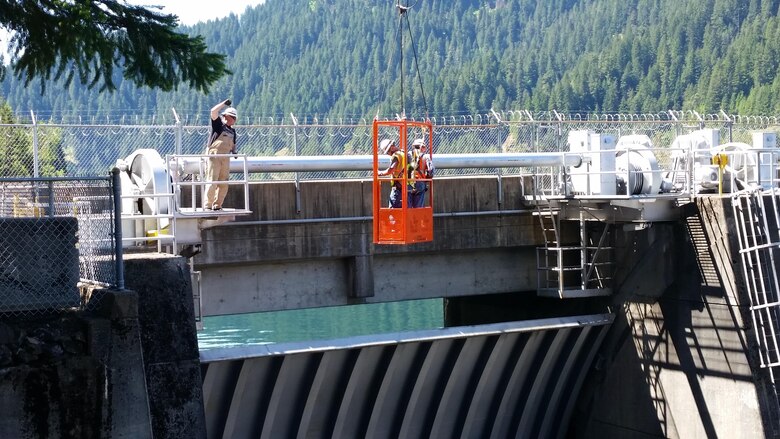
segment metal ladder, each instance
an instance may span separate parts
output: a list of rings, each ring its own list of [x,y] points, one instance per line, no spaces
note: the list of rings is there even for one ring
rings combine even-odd
[[[768,368],[773,384],[777,378],[775,367],[780,366],[780,349],[778,343],[778,331],[780,327],[780,286],[776,268],[778,263],[780,243],[777,234],[777,225],[780,220],[778,205],[778,196],[774,189],[765,193],[759,189],[736,193],[732,199],[732,206],[736,223],[739,245],[740,263],[743,273],[746,290],[750,299],[750,310],[756,338],[759,344],[761,367]],[[766,197],[772,199],[768,210],[765,202]]]
[[[580,224],[580,245],[566,246],[561,245],[561,234],[560,215],[548,204],[544,210],[538,203],[536,209],[544,237],[544,247],[537,247],[537,296],[564,298],[602,296],[611,294],[612,267],[611,248],[605,245],[610,225],[605,224],[597,244],[593,242],[588,233],[588,223],[581,213]]]
[[[563,254],[560,250],[560,218],[553,209],[551,205],[547,204],[546,209],[542,210],[538,202],[535,207],[537,216],[539,220],[544,239],[544,247],[537,248],[537,291],[538,295],[549,295],[552,289],[560,295],[560,291],[564,282],[564,272],[559,268],[563,266]]]

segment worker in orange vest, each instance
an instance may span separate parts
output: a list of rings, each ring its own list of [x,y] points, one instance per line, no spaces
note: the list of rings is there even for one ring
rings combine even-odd
[[[428,191],[430,186],[428,180],[433,178],[434,168],[431,156],[427,151],[424,139],[418,138],[413,141],[413,148],[410,154],[410,161],[414,160],[414,166],[409,165],[409,167],[414,169],[411,171],[414,181],[410,183],[412,186],[411,203],[411,207],[417,208],[425,206],[425,195]],[[422,181],[419,179],[425,179]]]
[[[389,207],[394,208],[402,208],[402,195],[403,173],[406,167],[406,158],[403,152],[396,145],[391,139],[383,139],[380,143],[378,149],[384,154],[391,155],[391,164],[386,170],[378,171],[377,175],[381,177],[389,175],[393,177],[391,181],[392,185],[390,196]]]

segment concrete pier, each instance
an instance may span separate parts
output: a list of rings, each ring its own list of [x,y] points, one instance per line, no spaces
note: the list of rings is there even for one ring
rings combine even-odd
[[[0,323],[0,437],[21,439],[66,437],[81,438],[205,438],[205,430],[197,344],[188,266],[183,258],[166,255],[129,255],[124,262],[131,290],[116,291],[95,287],[82,287],[83,298],[92,303],[88,311],[66,310],[56,315],[22,319],[1,318]]]
[[[571,427],[574,437],[631,438],[659,437],[680,438],[780,438],[778,404],[768,369],[760,367],[757,346],[738,263],[739,257],[730,197],[705,197],[684,208],[684,221],[672,227],[664,254],[672,263],[673,280],[656,299],[625,282],[613,299],[616,318],[578,402],[577,412]],[[643,277],[646,285],[652,285],[659,272],[648,269]]]

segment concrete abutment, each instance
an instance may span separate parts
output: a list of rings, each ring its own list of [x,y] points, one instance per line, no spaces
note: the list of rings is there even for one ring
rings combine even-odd
[[[55,315],[41,316],[34,319],[2,317],[0,323],[0,437],[21,439],[59,437],[98,438],[205,438],[205,429],[199,359],[188,265],[182,257],[143,254],[126,256],[125,263],[129,289],[120,291],[93,287],[82,287],[82,295],[91,302],[86,311],[68,310]]]

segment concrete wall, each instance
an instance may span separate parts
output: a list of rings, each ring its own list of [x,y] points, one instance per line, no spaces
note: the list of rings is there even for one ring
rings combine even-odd
[[[203,315],[210,315],[401,300],[412,298],[448,297],[536,290],[536,247],[543,239],[537,219],[520,203],[520,178],[473,177],[437,180],[434,190],[434,214],[448,212],[434,218],[434,238],[432,242],[402,246],[373,245],[371,182],[358,180],[301,182],[301,211],[296,212],[294,183],[267,183],[250,186],[252,216],[203,231],[203,251],[195,257],[195,268],[202,272]],[[228,278],[232,287],[227,291],[222,287]],[[503,194],[503,203],[499,203],[499,184]],[[569,235],[576,238],[576,229]]]
[[[125,260],[126,287],[138,293],[138,319],[152,430],[154,438],[205,438],[205,430],[199,356],[194,316],[192,291],[189,268],[184,258],[160,254],[126,255]]]
[[[0,323],[0,437],[17,439],[69,437],[85,438],[122,437],[143,439],[152,437],[139,333],[136,295],[128,291],[87,291],[94,300],[93,313],[71,311],[52,316],[21,320],[6,319]]]
[[[188,267],[183,258],[166,255],[130,255],[125,262],[128,284],[136,290],[113,291],[97,287],[84,287],[81,292],[88,303],[88,312],[75,309],[53,316],[22,320],[0,319],[0,438],[20,439],[69,437],[82,438],[205,438],[205,430],[199,362]]]
[[[97,438],[102,436],[105,417],[102,412],[103,402],[95,391],[105,383],[106,372],[99,361],[89,355],[86,340],[90,328],[82,321],[65,317],[45,322],[21,323],[6,320],[0,323],[0,437],[24,439],[31,438],[65,437]]]
[[[698,209],[693,205],[688,206],[685,222],[674,229],[668,241],[671,245],[663,252],[673,267],[674,281],[653,301],[658,286],[646,291],[634,280],[637,276],[627,275],[612,302],[617,316],[580,398],[571,431],[572,437],[631,438],[661,437],[680,438],[701,438],[724,437],[735,438],[778,437],[778,407],[766,370],[758,367],[750,321],[746,320],[747,302],[742,299],[737,265],[738,259],[730,230],[734,230],[727,199],[713,198],[698,199]],[[638,266],[644,266],[646,284],[652,284],[659,274],[658,265],[640,261]]]

